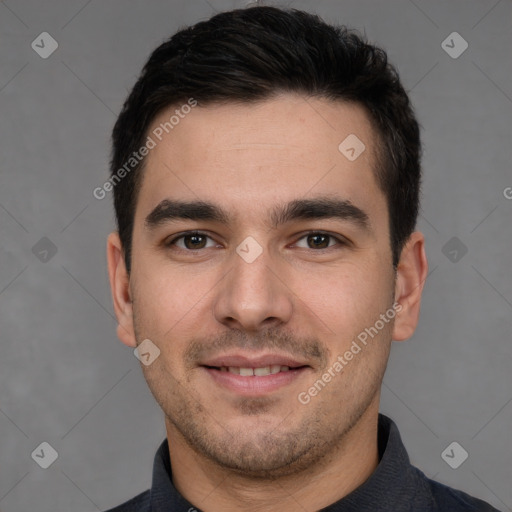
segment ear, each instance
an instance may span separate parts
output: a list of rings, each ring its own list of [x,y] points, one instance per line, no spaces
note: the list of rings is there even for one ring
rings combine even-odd
[[[428,264],[425,251],[424,235],[419,232],[413,232],[409,238],[402,251],[397,268],[397,273],[395,285],[395,300],[400,306],[396,307],[397,312],[395,319],[393,331],[393,340],[398,341],[406,340],[412,336],[416,328],[418,321],[420,309],[421,297],[428,270]]]
[[[128,346],[132,347],[136,347],[136,339],[133,324],[133,317],[132,302],[130,292],[130,279],[126,268],[122,246],[118,232],[113,232],[108,236],[107,243],[107,251],[108,271],[115,314],[118,321],[117,334],[119,339]]]

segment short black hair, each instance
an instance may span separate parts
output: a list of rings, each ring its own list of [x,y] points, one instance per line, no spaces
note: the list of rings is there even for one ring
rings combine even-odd
[[[170,106],[189,103],[192,97],[199,107],[232,102],[249,103],[266,100],[280,93],[296,93],[311,97],[354,102],[365,109],[378,136],[378,162],[374,170],[377,182],[387,199],[393,267],[397,266],[402,249],[415,227],[419,208],[419,193],[421,177],[421,148],[419,126],[408,97],[401,83],[396,68],[389,63],[385,50],[371,44],[358,32],[341,25],[329,25],[316,15],[295,9],[287,9],[268,6],[256,6],[223,12],[192,26],[183,28],[153,51],[123,106],[112,133],[111,179],[117,177],[114,189],[114,207],[127,270],[130,271],[132,236],[136,203],[145,159],[133,162],[133,154],[144,145],[150,125],[159,113]],[[131,158],[134,165],[119,180],[119,172]]]

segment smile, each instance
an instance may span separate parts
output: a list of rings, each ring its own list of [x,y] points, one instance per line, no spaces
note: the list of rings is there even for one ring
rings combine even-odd
[[[293,368],[283,365],[271,365],[262,367],[249,367],[223,366],[219,367],[209,366],[202,366],[211,380],[213,385],[235,393],[238,395],[255,397],[259,396],[263,396],[282,389],[295,381],[307,372],[313,369],[308,366],[302,366]]]
[[[279,365],[270,365],[272,366],[267,366],[255,368],[247,367],[226,366],[218,367],[213,367],[223,372],[228,372],[246,377],[249,376],[264,376],[274,374],[281,372],[286,372],[290,370],[289,366]]]

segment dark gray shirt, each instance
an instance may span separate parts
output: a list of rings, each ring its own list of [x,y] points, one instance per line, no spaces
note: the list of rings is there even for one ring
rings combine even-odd
[[[321,510],[321,512],[421,512],[496,512],[497,510],[488,504],[463,492],[449,487],[428,478],[418,469],[411,465],[396,424],[383,414],[379,414],[378,431],[379,464],[370,477],[356,489],[338,501]],[[154,459],[152,488],[140,494],[129,501],[107,512],[201,512],[199,508],[185,500],[173,485],[168,444],[166,439],[160,446]]]

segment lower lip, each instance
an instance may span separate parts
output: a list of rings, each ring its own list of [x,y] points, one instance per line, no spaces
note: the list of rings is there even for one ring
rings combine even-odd
[[[226,371],[222,371],[202,366],[216,383],[230,390],[242,395],[249,396],[260,396],[277,390],[293,382],[299,378],[311,368],[305,367],[294,369],[284,372],[262,376],[248,376],[246,377]]]

